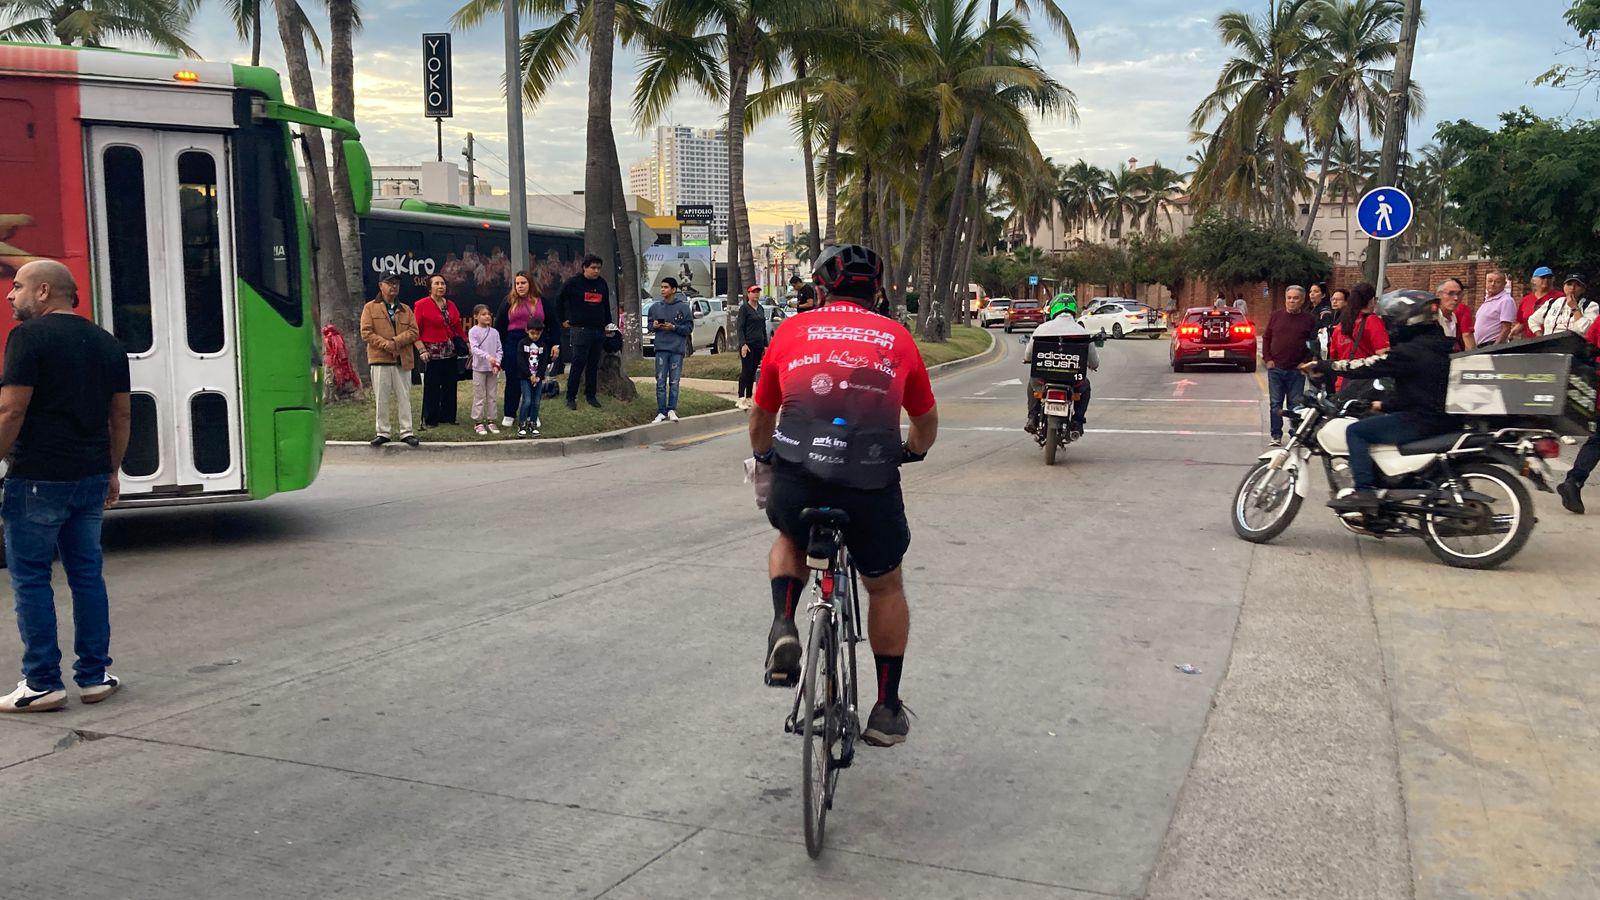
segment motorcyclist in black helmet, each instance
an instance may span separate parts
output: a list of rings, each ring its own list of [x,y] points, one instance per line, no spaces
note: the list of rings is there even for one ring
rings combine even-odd
[[[1393,378],[1394,387],[1375,408],[1384,413],[1352,424],[1347,432],[1350,465],[1355,487],[1342,490],[1329,505],[1341,509],[1369,508],[1378,505],[1377,470],[1369,447],[1374,444],[1393,445],[1416,441],[1455,429],[1444,409],[1452,345],[1438,323],[1438,296],[1427,291],[1405,290],[1383,295],[1376,308],[1388,329],[1392,346],[1370,357],[1348,360],[1323,360],[1306,363],[1301,369],[1358,380]]]

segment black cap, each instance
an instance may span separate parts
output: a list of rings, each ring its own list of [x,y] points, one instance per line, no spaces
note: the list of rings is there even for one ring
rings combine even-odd
[[[393,284],[397,285],[401,283],[401,278],[396,274],[391,273],[384,276],[379,280],[379,284]]]
[[[1564,283],[1577,283],[1586,286],[1586,282],[1582,276],[1576,273],[1568,275],[1564,281]]]

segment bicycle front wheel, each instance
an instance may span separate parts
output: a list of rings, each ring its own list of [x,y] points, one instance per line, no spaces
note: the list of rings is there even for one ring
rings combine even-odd
[[[829,612],[820,609],[812,618],[804,669],[801,713],[804,717],[802,732],[804,743],[803,755],[802,796],[806,847],[810,858],[817,858],[822,850],[826,816],[830,800],[833,744],[837,738],[834,665],[834,626]]]

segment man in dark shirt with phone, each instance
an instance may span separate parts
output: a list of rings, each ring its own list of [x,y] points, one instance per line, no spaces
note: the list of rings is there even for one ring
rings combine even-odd
[[[76,652],[75,677],[83,703],[102,702],[121,686],[118,678],[110,674],[108,597],[102,571],[101,528],[104,510],[120,499],[118,474],[130,435],[130,377],[127,356],[116,338],[72,310],[79,302],[77,287],[69,269],[57,261],[37,260],[20,268],[8,296],[18,324],[7,339],[0,395],[0,456],[10,459],[3,495],[5,548],[23,645],[23,679],[12,693],[0,698],[0,714],[58,709],[68,701],[61,673],[51,574],[57,550],[72,589]]]

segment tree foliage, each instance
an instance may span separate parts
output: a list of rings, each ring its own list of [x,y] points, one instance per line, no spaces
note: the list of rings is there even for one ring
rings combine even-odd
[[[1497,133],[1465,120],[1440,128],[1439,139],[1461,151],[1463,160],[1450,171],[1447,181],[1455,203],[1454,215],[1459,225],[1483,239],[1492,256],[1515,271],[1528,271],[1539,265],[1557,265],[1590,272],[1600,271],[1600,121],[1567,123],[1538,117],[1525,108],[1502,115],[1502,127]]]
[[[1291,230],[1218,215],[1209,215],[1200,220],[1183,238],[1185,268],[1190,274],[1203,277],[1212,284],[1239,284],[1265,282],[1274,284],[1301,283],[1325,280],[1331,271],[1330,261],[1322,253],[1307,245]]]

